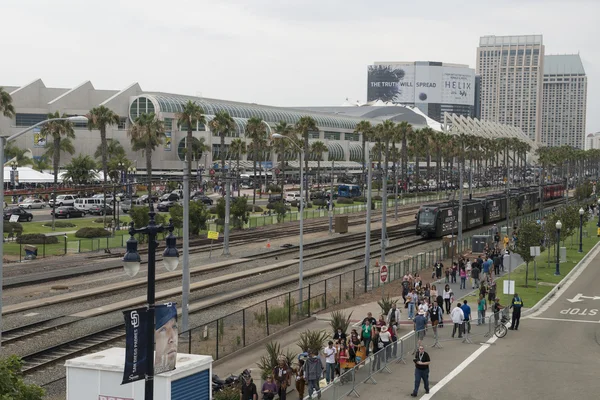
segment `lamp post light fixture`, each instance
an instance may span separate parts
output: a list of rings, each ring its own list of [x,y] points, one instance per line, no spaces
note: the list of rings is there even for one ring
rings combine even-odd
[[[167,231],[170,233],[166,238],[166,248],[163,253],[163,260],[165,268],[169,271],[175,271],[179,262],[179,253],[176,247],[176,238],[173,234],[174,227],[171,220],[169,225],[156,225],[155,220],[155,213],[152,201],[150,198],[149,225],[143,228],[135,229],[132,221],[129,230],[130,237],[127,242],[126,246],[127,250],[123,260],[125,273],[130,277],[134,277],[138,273],[140,268],[141,258],[137,250],[138,243],[134,235],[139,233],[148,235],[148,265],[147,288],[147,300],[148,314],[146,332],[147,336],[146,359],[147,373],[145,377],[145,400],[153,400],[154,355],[155,315],[155,282],[156,266],[157,234]]]
[[[597,206],[598,214],[598,220],[597,227],[599,228],[597,232],[598,233],[598,237],[600,237],[600,197],[597,202],[598,208]]]
[[[55,118],[48,119],[35,124],[8,137],[0,136],[0,165],[4,165],[4,153],[5,145],[37,127],[45,124],[49,122],[60,121],[81,122],[86,122],[89,120],[84,116],[71,116],[73,117]],[[0,342],[1,344],[2,322],[2,294],[3,258],[3,248],[4,236],[0,242]],[[4,172],[0,176],[0,214],[3,215],[4,209]],[[0,219],[0,232],[3,232],[4,219]],[[53,231],[54,229],[54,224],[55,216],[53,211],[52,217],[53,225]],[[52,209],[55,211],[55,201]]]
[[[560,220],[558,220],[555,225],[557,234],[557,240],[556,261],[556,265],[555,276],[559,276],[560,274],[560,260],[559,256],[560,250],[560,231],[562,227],[562,224]]]
[[[15,190],[17,185],[17,174],[18,164],[16,160],[14,160],[10,163],[11,167],[11,171],[10,178],[11,180],[12,190]]]
[[[583,217],[585,213],[584,209],[582,207],[579,209],[580,221],[580,231],[579,244],[579,248],[578,252],[581,253],[583,252],[582,247],[582,239],[583,233],[582,235],[583,221]]]
[[[303,198],[304,176],[303,168],[304,156],[304,149],[291,139],[290,141],[300,152],[300,196],[299,203],[300,201],[299,214],[299,297],[298,306],[300,310],[302,310],[303,304],[303,295],[302,293],[303,285],[303,224],[304,202]],[[289,139],[289,137],[276,133],[272,133],[271,138],[274,139]],[[333,193],[331,195],[333,198]],[[333,201],[332,197],[331,201]]]

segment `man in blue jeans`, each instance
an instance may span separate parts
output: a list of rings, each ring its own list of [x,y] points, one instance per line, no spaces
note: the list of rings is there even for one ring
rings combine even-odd
[[[326,375],[325,377],[328,385],[334,380],[335,376],[335,370],[336,362],[335,358],[336,353],[336,349],[333,345],[333,341],[329,341],[328,346],[324,349],[324,353],[326,361]]]
[[[463,304],[461,308],[463,312],[464,316],[463,324],[464,323],[463,333],[467,334],[468,332],[470,335],[471,327],[470,320],[471,310],[470,306],[468,304],[466,298],[464,301],[463,299]]]
[[[421,379],[422,379],[424,386],[426,395],[429,393],[429,370],[430,358],[428,354],[424,350],[424,346],[419,346],[418,352],[415,353],[414,364],[415,362],[415,378],[414,389],[412,393],[411,392],[411,397],[417,397]]]

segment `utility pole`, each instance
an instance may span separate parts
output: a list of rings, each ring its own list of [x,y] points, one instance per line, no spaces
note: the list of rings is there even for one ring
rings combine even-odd
[[[182,272],[182,331],[188,331],[188,309],[189,303],[190,281],[189,256],[189,233],[190,229],[189,222],[190,196],[189,174],[188,165],[190,156],[187,151],[186,154],[183,169],[183,195],[184,199],[183,208],[183,249]],[[186,149],[190,148],[186,142]]]
[[[370,244],[371,222],[372,193],[372,164],[370,158],[370,150],[368,145],[366,145],[365,160],[368,164],[367,187],[367,210],[366,217],[365,248],[365,257],[364,264],[365,262],[364,277],[364,289],[366,293],[368,291],[369,273],[371,253],[370,252]]]
[[[461,145],[461,153],[459,156],[459,206],[458,219],[458,223],[457,248],[459,243],[462,243],[463,237],[463,189],[464,181],[463,183],[464,155],[464,141]]]
[[[225,174],[226,194],[226,202],[224,230],[223,255],[228,256],[230,255],[229,246],[229,234],[230,212],[230,203],[231,183],[230,179],[229,174]]]
[[[385,160],[385,165],[383,171],[382,184],[383,182],[383,191],[382,214],[381,237],[381,265],[385,264],[385,254],[387,238],[387,178],[388,168],[387,161],[388,163],[387,156]]]
[[[328,211],[329,217],[329,233],[333,235],[333,202],[334,180],[334,161],[332,161],[331,179],[330,190],[330,194]]]

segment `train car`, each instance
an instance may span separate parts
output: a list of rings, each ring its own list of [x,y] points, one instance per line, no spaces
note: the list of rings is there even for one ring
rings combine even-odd
[[[543,189],[544,197],[544,201],[557,199],[560,198],[564,197],[564,194],[565,188],[563,184],[550,184],[544,186],[544,191]]]
[[[484,225],[484,212],[483,203],[480,201],[466,200],[463,204],[463,229],[467,230],[475,228]]]
[[[455,202],[448,202],[446,203],[434,204],[421,206],[417,214],[416,233],[424,238],[438,238],[452,233],[452,232],[457,230],[458,214],[458,204]]]
[[[481,201],[483,205],[483,219],[485,225],[492,223],[506,219],[506,212],[507,208],[506,203],[506,196],[498,194],[496,195],[491,195],[484,197],[486,198],[474,199]]]
[[[345,197],[349,198],[362,196],[361,195],[361,191],[360,186],[356,185],[339,185],[338,190],[338,196],[341,197]]]

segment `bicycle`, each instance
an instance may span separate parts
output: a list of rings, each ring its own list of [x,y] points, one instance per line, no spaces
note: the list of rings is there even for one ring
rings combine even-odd
[[[503,312],[502,314],[500,323],[496,325],[494,332],[494,333],[498,338],[502,338],[507,335],[508,329],[506,326],[506,324],[509,320],[508,316],[506,312]]]

